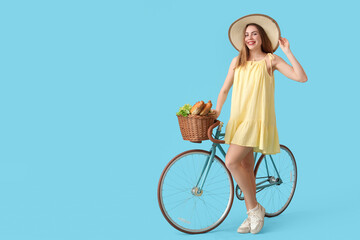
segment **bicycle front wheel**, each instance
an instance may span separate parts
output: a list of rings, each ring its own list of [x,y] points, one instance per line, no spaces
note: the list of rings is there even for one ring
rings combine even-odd
[[[167,221],[176,229],[183,232],[192,234],[205,233],[215,228],[221,224],[228,214],[232,206],[234,194],[234,187],[231,175],[224,163],[219,157],[215,155],[202,189],[198,191],[201,186],[198,186],[199,179],[207,162],[210,157],[210,152],[202,150],[196,149],[183,152],[174,157],[166,166],[161,175],[158,186],[158,200],[161,211]]]
[[[285,145],[280,145],[280,153],[272,155],[261,155],[255,167],[254,171],[256,178],[257,191],[256,196],[258,201],[265,209],[265,216],[270,217],[275,217],[282,213],[288,206],[294,194],[297,181],[297,168],[294,156],[290,150]]]

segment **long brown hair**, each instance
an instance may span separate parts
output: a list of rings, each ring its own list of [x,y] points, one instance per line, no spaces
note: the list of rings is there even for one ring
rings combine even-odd
[[[261,47],[262,51],[266,53],[273,53],[273,50],[271,42],[263,28],[259,25],[255,23],[251,23],[247,24],[243,31],[242,35],[243,39],[245,39],[245,32],[248,26],[252,25],[256,27],[259,32],[261,39],[262,42]],[[244,66],[245,66],[249,58],[249,48],[246,46],[245,41],[246,40],[243,40],[243,45],[241,50],[239,53],[238,60],[234,70],[239,67]]]

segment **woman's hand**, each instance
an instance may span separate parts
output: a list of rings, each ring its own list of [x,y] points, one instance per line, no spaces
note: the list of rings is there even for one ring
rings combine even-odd
[[[283,52],[286,53],[290,51],[290,48],[289,41],[285,38],[280,37],[279,42],[279,44]]]
[[[215,109],[212,109],[212,114],[216,114],[215,115],[216,120],[219,116],[220,114],[220,112]]]

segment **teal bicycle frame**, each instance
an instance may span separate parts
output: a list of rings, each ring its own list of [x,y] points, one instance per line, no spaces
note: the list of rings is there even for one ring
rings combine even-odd
[[[266,178],[265,180],[260,182],[256,184],[256,190],[260,191],[267,187],[271,186],[276,184],[279,185],[283,182],[281,179],[275,164],[271,155],[264,155],[264,159],[267,172],[267,177],[259,177],[262,178]],[[197,193],[199,194],[202,192],[203,186],[207,177],[209,171],[214,160],[214,157],[216,153],[216,148],[218,148],[222,154],[225,159],[226,154],[224,150],[220,144],[218,143],[213,142],[211,149],[209,151],[211,154],[207,158],[199,178],[197,183],[196,185]],[[268,167],[268,161],[267,156],[269,156],[272,164],[276,172],[277,176],[276,180],[275,181],[270,177]],[[218,126],[215,134],[214,139],[219,139],[219,137],[224,137],[226,133],[221,133],[221,129],[222,125]],[[255,157],[254,155],[255,162],[254,166],[256,167],[257,163],[261,156],[257,159],[258,152],[255,152]],[[263,185],[262,185],[260,185],[268,181],[271,183]],[[273,181],[269,181],[269,180],[273,180]],[[201,186],[200,188],[197,186]]]

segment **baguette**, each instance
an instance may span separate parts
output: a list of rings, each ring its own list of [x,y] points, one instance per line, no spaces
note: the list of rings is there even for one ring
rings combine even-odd
[[[204,109],[203,107],[203,109],[200,113],[199,115],[203,116],[208,114],[212,106],[212,103],[210,99],[207,104],[206,102]]]
[[[197,102],[191,109],[190,112],[192,115],[197,115],[202,111],[205,106],[204,102],[202,101]]]
[[[196,102],[191,109],[190,111],[191,115],[198,106],[199,106],[199,102]]]

